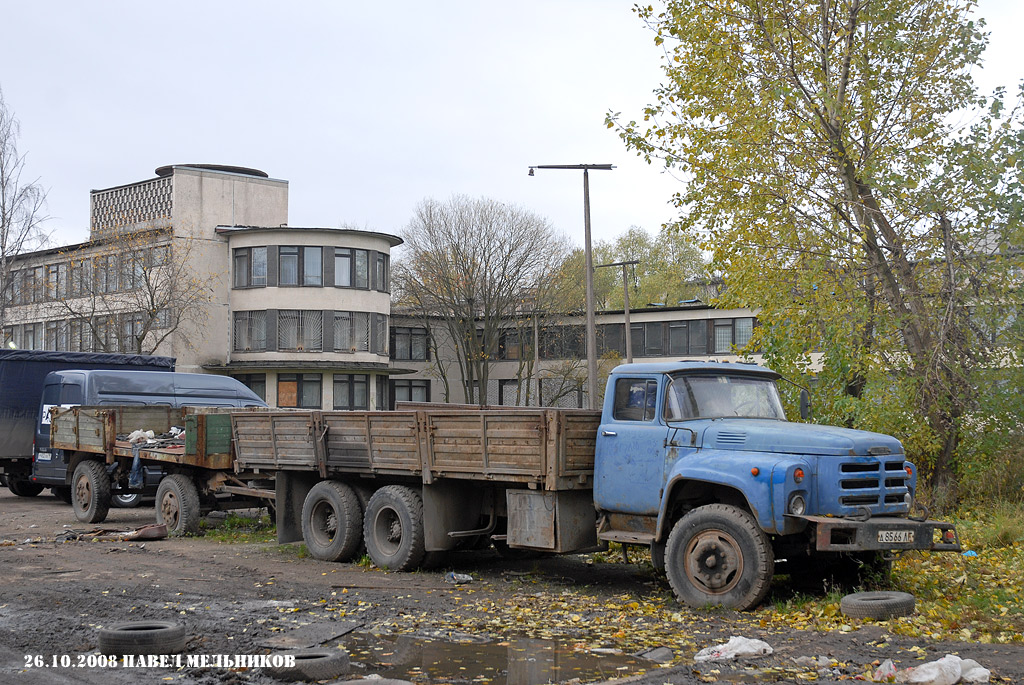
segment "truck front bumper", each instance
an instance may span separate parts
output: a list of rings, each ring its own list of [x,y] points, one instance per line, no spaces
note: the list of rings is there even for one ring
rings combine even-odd
[[[815,528],[815,546],[818,551],[853,551],[894,550],[961,551],[960,541],[954,525],[950,523],[931,520],[919,521],[904,518],[880,516],[862,520],[816,516],[802,516],[801,518],[813,524]]]

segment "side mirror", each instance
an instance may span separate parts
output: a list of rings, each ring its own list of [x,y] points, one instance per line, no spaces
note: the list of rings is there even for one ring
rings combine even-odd
[[[808,390],[805,388],[800,391],[799,405],[800,415],[803,420],[808,420],[811,416],[812,411],[810,394]]]

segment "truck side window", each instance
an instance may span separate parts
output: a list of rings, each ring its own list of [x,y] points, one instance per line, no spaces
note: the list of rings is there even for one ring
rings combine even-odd
[[[694,401],[688,385],[683,379],[673,378],[667,388],[664,412],[666,421],[679,421],[696,418],[697,414],[694,408]]]
[[[657,382],[652,380],[638,379],[618,379],[615,385],[615,401],[613,411],[613,418],[617,420],[636,421],[649,421],[654,418],[657,395]]]

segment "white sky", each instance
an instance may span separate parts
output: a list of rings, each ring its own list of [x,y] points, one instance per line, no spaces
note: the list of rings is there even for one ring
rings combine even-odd
[[[52,0],[0,0],[5,28],[0,45],[0,83],[7,105],[22,123],[20,150],[27,155],[27,173],[49,189],[49,212],[57,244],[81,241],[88,235],[88,191],[151,178],[156,167],[169,164],[212,163],[254,167],[290,182],[290,225],[336,226],[342,223],[400,235],[420,199],[461,193],[519,204],[551,220],[557,228],[582,244],[582,173],[577,171],[541,171],[529,179],[526,167],[537,164],[613,163],[617,170],[591,172],[591,209],[595,239],[610,239],[636,224],[654,232],[674,215],[668,201],[678,182],[636,158],[602,122],[608,109],[637,117],[661,78],[659,51],[626,0],[518,0],[514,2],[394,0],[384,3],[346,1],[182,0],[167,2]],[[987,18],[992,41],[979,82],[984,89],[1003,84],[1013,91],[1024,76],[1024,1],[981,0],[979,14]]]

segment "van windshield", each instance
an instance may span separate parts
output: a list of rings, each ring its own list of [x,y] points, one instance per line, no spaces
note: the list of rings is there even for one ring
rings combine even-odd
[[[742,417],[786,420],[775,382],[769,379],[735,375],[674,376],[668,386],[665,407],[665,420],[670,421],[679,421],[700,418]]]

